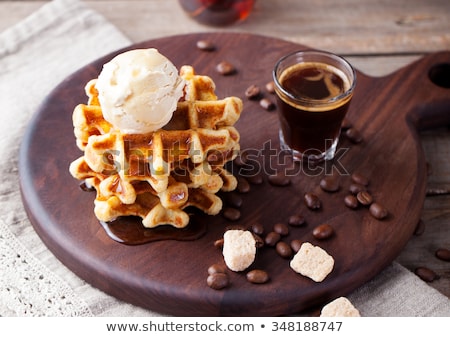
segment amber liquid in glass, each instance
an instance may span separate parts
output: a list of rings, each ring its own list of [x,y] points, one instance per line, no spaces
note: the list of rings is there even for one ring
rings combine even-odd
[[[325,152],[339,135],[342,121],[347,112],[351,96],[343,100],[339,100],[321,108],[319,102],[344,94],[349,88],[348,81],[340,75],[338,70],[326,64],[312,62],[295,65],[288,68],[281,74],[279,81],[282,87],[294,97],[312,101],[308,104],[302,104],[286,98],[278,98],[281,128],[285,143],[292,149],[301,153],[319,154]],[[314,100],[319,103],[314,105]]]
[[[241,21],[246,19],[252,10],[254,4],[254,0],[179,0],[181,7],[195,20],[203,24],[215,26],[224,26],[229,25],[238,21]]]

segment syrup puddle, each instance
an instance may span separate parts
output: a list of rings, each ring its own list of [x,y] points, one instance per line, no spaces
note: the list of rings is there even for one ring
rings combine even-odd
[[[117,242],[128,245],[139,245],[157,241],[166,240],[189,241],[196,240],[205,234],[207,229],[206,223],[201,221],[195,221],[195,219],[191,218],[191,222],[184,228],[176,228],[170,225],[165,225],[154,228],[147,228],[143,226],[140,218],[127,216],[128,217],[122,217],[110,222],[105,222],[101,221],[100,223],[109,237]]]

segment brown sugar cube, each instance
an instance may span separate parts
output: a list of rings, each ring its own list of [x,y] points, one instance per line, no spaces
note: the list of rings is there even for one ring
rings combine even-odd
[[[252,264],[255,258],[256,252],[256,241],[253,235],[250,231],[244,230],[227,230],[224,234],[223,254],[224,258],[226,264],[229,269],[236,272],[244,270]]]
[[[291,261],[290,266],[294,271],[302,275],[310,278],[316,282],[322,282],[326,277],[332,270],[334,266],[334,261],[333,257],[328,254],[325,250],[308,242],[302,244],[299,250]]]
[[[339,297],[326,305],[322,308],[321,312],[320,317],[360,317],[360,313],[347,298],[343,297]]]

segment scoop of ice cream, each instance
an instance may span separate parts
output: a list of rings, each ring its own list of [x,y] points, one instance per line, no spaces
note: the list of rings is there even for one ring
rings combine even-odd
[[[183,94],[184,80],[179,76],[177,68],[164,56],[159,53],[155,48],[148,49],[137,49],[128,51],[118,55],[104,65],[96,84],[99,95],[99,99],[104,118],[123,133],[134,134],[140,134],[152,132],[166,125],[170,120],[176,108],[178,101]]]

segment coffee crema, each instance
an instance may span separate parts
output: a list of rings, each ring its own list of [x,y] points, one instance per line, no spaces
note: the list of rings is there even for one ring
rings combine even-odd
[[[312,111],[326,111],[330,110],[330,105],[333,105],[334,100],[347,92],[350,88],[350,84],[347,78],[343,72],[337,68],[328,64],[317,62],[306,62],[291,66],[283,71],[279,78],[279,82],[284,90],[290,94],[290,98],[288,104],[293,105],[297,108]],[[344,104],[346,100],[337,102],[335,108]],[[287,94],[281,93],[282,98]],[[292,103],[292,97],[296,102]]]

